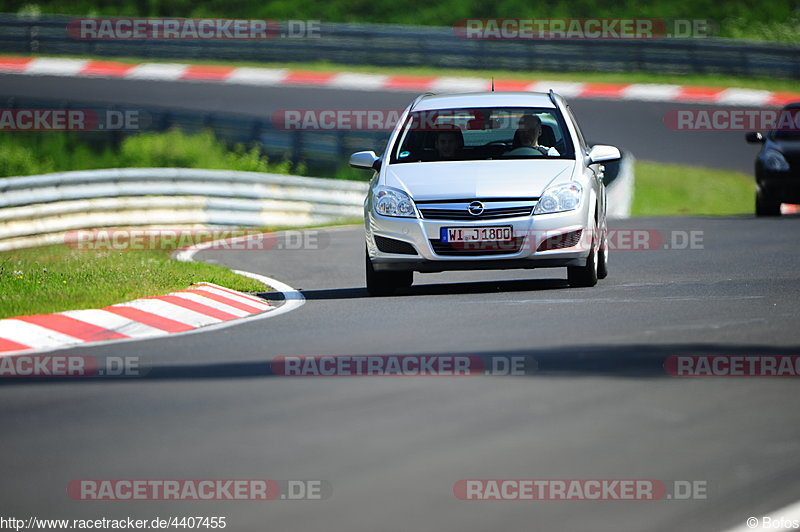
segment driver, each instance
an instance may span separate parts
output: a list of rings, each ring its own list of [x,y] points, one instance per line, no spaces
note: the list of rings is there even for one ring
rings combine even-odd
[[[515,143],[516,147],[503,155],[534,155],[557,156],[561,154],[553,147],[539,146],[538,141],[541,134],[541,119],[535,115],[527,114],[520,118],[515,136]]]
[[[463,145],[463,138],[460,130],[453,128],[438,132],[436,138],[434,146],[440,160],[451,160],[455,159],[459,151]]]

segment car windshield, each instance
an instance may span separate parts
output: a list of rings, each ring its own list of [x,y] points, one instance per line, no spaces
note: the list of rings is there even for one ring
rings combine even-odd
[[[391,163],[432,162],[473,160],[510,159],[574,159],[574,151],[565,127],[563,118],[557,109],[517,107],[443,109],[430,111],[419,111],[410,113],[391,152]]]
[[[774,130],[769,133],[773,139],[792,140],[800,140],[800,131],[796,130],[787,129],[785,130]]]
[[[795,104],[781,110],[776,123],[777,127],[769,132],[769,138],[785,140],[800,140],[800,109]]]

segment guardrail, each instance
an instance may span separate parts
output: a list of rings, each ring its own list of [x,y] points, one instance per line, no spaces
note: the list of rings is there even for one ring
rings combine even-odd
[[[360,182],[259,173],[173,168],[129,168],[58,173],[0,179],[0,251],[64,242],[67,232],[80,229],[133,226],[182,227],[231,226],[240,227],[293,226],[326,223],[361,216],[368,184]]]
[[[635,158],[630,152],[622,151],[622,157],[618,162],[604,163],[604,181],[606,185],[607,201],[607,216],[611,218],[622,219],[630,217],[635,187],[635,172],[634,168]]]
[[[67,22],[76,17],[46,16],[35,18],[0,14],[0,51],[9,53],[86,55],[275,62],[329,61],[334,63],[391,66],[425,66],[443,68],[620,72],[691,73],[800,78],[800,47],[792,44],[735,41],[711,38],[632,40],[468,40],[457,37],[453,28],[368,24],[348,24],[326,23],[320,25],[319,38],[275,39],[266,41],[130,40],[77,40],[67,34]]]

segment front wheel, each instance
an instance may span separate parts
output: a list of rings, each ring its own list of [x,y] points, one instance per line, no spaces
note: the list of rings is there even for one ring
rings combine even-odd
[[[780,216],[781,212],[780,210],[781,202],[775,199],[764,189],[758,188],[756,194],[756,216]]]
[[[597,279],[605,279],[608,274],[608,247],[607,240],[604,239],[604,243],[601,247],[599,251],[597,274]]]
[[[593,247],[588,257],[586,265],[578,267],[567,267],[568,281],[571,287],[592,287],[596,285],[598,281],[598,264],[599,260],[598,253]]]
[[[397,289],[411,286],[413,283],[413,272],[409,271],[395,272],[376,272],[368,255],[365,252],[365,263],[367,291],[373,296],[388,296],[394,294]]]

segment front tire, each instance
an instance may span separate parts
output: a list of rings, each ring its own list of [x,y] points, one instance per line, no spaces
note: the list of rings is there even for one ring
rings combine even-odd
[[[568,281],[571,287],[592,287],[596,285],[598,281],[598,270],[599,258],[596,250],[593,247],[588,257],[586,265],[579,267],[567,267]]]
[[[607,241],[608,240],[604,239],[604,243],[599,252],[597,274],[597,279],[605,279],[608,275],[608,248]]]
[[[756,194],[756,216],[762,217],[763,216],[780,216],[781,212],[780,208],[781,202],[772,197],[767,191],[761,188],[758,188]]]
[[[388,296],[393,295],[398,288],[410,287],[413,283],[413,271],[391,272],[376,272],[367,253],[365,253],[365,267],[367,290],[371,296]]]

